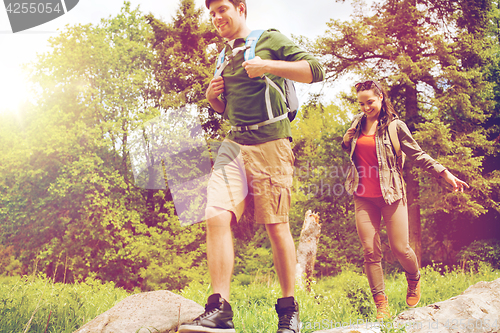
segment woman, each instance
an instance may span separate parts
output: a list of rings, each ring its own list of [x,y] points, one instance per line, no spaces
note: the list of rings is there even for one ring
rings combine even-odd
[[[385,90],[375,81],[366,81],[355,85],[358,99],[362,112],[355,117],[353,123],[344,136],[342,146],[344,150],[349,151],[353,166],[347,177],[345,190],[354,195],[356,226],[364,252],[364,266],[377,309],[377,319],[389,319],[388,300],[386,295],[381,262],[382,255],[379,230],[382,216],[387,228],[387,233],[391,249],[405,271],[408,284],[406,300],[408,306],[413,307],[417,305],[420,299],[420,275],[416,255],[409,245],[408,216],[405,187],[401,169],[401,156],[397,157],[389,132],[389,123],[395,122],[393,140],[399,140],[400,149],[417,165],[434,174],[442,177],[453,186],[455,191],[463,191],[464,187],[469,187],[466,183],[457,178],[423,151],[415,141],[405,123],[399,120]]]

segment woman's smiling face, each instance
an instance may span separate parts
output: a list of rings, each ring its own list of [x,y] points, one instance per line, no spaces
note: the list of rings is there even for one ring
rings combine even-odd
[[[382,106],[383,94],[377,95],[372,89],[368,89],[370,90],[365,90],[357,92],[358,102],[362,111],[366,114],[368,118],[374,119],[378,119]]]

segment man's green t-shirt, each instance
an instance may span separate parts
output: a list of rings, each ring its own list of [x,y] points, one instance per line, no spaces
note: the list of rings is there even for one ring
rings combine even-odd
[[[265,97],[266,84],[264,78],[250,78],[242,66],[244,59],[244,52],[239,52],[229,63],[223,72],[225,89],[223,96],[226,104],[224,114],[232,126],[244,126],[253,125],[268,119]],[[256,45],[255,54],[265,60],[269,59],[274,60],[295,61],[304,60],[308,61],[312,72],[313,82],[323,81],[324,70],[317,60],[311,55],[301,49],[277,30],[269,29],[262,34]],[[238,143],[246,145],[258,144],[278,139],[291,137],[290,120],[286,119],[260,127],[256,130],[246,131],[231,131],[228,138]],[[269,89],[272,108],[274,116],[278,116],[287,112],[286,105],[281,96],[274,88],[270,87]],[[274,81],[284,92],[283,83],[283,78],[266,73],[267,77]],[[244,46],[245,39],[239,38],[234,41],[233,48]],[[226,45],[225,55],[233,53],[230,45]]]

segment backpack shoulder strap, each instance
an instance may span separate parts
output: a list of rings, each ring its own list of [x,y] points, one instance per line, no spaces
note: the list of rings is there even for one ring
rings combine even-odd
[[[397,135],[397,122],[392,120],[388,127],[390,139],[395,151],[396,155],[396,159],[398,160],[397,164],[400,168],[402,170],[404,166],[406,157],[405,153],[401,151],[401,148],[399,139]]]
[[[257,42],[261,36],[264,31],[265,30],[253,30],[249,35],[246,40],[245,44],[246,50],[244,54],[244,57],[245,61],[255,58],[255,50]]]
[[[214,77],[217,77],[221,75],[224,69],[227,65],[230,58],[234,57],[238,52],[244,51],[244,59],[247,60],[253,59],[255,56],[255,48],[258,40],[264,31],[265,30],[253,30],[249,35],[246,40],[244,47],[240,47],[233,49],[233,52],[226,59],[225,52],[225,48],[223,48],[217,59],[216,65],[214,73]]]
[[[224,62],[225,58],[225,46],[220,53],[217,59],[216,65],[214,73],[214,77],[220,76],[225,66],[223,68],[222,66]]]
[[[397,122],[392,120],[388,127],[390,139],[395,150],[396,154],[398,157],[402,155],[401,149],[400,147],[400,143],[399,139],[397,135]]]
[[[351,127],[356,127],[360,124],[363,117],[364,113],[361,112],[354,116],[353,120],[351,124]]]

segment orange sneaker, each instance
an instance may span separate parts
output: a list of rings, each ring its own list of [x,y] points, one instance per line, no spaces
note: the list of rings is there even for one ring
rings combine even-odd
[[[374,295],[374,299],[377,310],[376,318],[377,320],[381,320],[390,319],[391,317],[390,313],[388,309],[388,297],[384,294],[379,294],[375,296]]]
[[[416,307],[419,302],[421,297],[420,282],[420,278],[419,276],[419,280],[412,280],[407,278],[408,286],[406,298],[406,302],[409,307]]]

